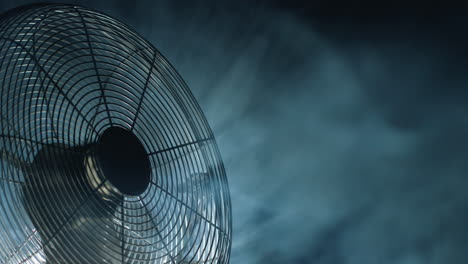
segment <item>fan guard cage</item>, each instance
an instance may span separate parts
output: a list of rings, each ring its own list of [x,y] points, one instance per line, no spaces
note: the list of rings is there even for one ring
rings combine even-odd
[[[0,158],[0,263],[146,263],[228,263],[231,243],[231,209],[229,193],[224,167],[212,132],[200,108],[184,82],[167,60],[150,44],[126,25],[102,13],[74,5],[42,4],[13,9],[0,17],[0,119]],[[139,195],[124,195],[103,178],[92,151],[103,133],[111,127],[119,127],[131,132],[139,139],[144,148],[151,165],[151,179],[147,189]]]

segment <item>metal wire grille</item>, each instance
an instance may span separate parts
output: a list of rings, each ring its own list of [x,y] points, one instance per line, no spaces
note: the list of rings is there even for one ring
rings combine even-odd
[[[150,44],[122,23],[101,13],[77,6],[49,4],[28,6],[10,11],[0,18],[0,156],[0,263],[228,263],[231,243],[231,207],[224,167],[211,131],[202,112],[184,82],[163,56]],[[120,127],[132,133],[141,141],[151,165],[151,180],[145,191],[139,195],[125,195],[112,185],[101,170],[94,151],[101,135],[110,127]]]

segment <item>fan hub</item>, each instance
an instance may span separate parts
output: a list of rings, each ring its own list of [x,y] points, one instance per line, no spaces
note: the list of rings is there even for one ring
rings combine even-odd
[[[106,179],[123,194],[133,196],[137,196],[143,193],[147,188],[150,182],[151,166],[148,156],[142,144],[135,134],[128,130],[118,127],[112,127],[105,130],[100,137],[97,147],[97,155],[100,166]]]

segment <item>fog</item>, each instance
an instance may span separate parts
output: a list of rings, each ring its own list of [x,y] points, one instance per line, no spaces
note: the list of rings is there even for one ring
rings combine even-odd
[[[322,20],[312,20],[292,10],[261,2],[255,4],[230,2],[186,3],[148,0],[135,3],[131,1],[77,1],[73,2],[103,11],[123,21],[147,39],[168,58],[188,84],[203,109],[216,137],[225,165],[231,192],[233,216],[233,237],[231,263],[250,264],[270,263],[371,264],[465,263],[468,256],[468,197],[467,186],[468,128],[466,52],[457,45],[447,44],[455,39],[442,33],[454,23],[458,24],[456,35],[467,33],[465,24],[455,18],[436,29],[429,24],[422,30],[416,26],[408,28],[403,24],[391,28],[387,25],[367,27],[364,33],[362,23],[327,26]],[[27,1],[1,2],[1,12]]]

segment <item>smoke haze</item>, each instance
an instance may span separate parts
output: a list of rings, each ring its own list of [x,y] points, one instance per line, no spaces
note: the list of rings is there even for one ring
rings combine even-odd
[[[233,206],[233,239],[231,263],[248,264],[274,263],[361,264],[389,263],[402,264],[426,264],[465,263],[468,258],[468,178],[468,104],[466,54],[467,23],[458,17],[442,18],[436,22],[391,18],[371,22],[346,18],[334,19],[316,18],[280,4],[223,2],[185,3],[170,1],[83,1],[72,2],[102,11],[123,21],[147,39],[168,58],[188,84],[205,113],[215,135],[226,166]],[[0,6],[3,11],[28,1],[3,1]]]

